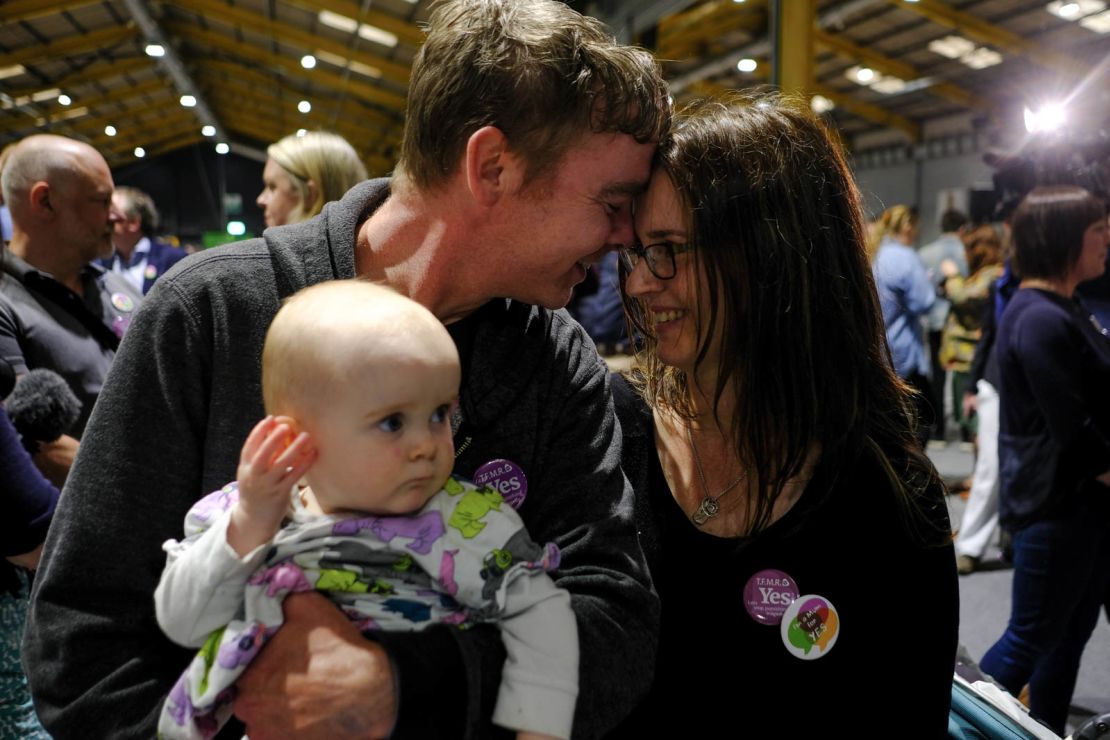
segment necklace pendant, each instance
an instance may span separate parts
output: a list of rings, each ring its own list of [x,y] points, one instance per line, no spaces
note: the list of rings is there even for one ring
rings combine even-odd
[[[706,497],[701,502],[691,518],[695,525],[700,526],[704,525],[709,519],[714,517],[719,513],[720,507],[717,500]]]

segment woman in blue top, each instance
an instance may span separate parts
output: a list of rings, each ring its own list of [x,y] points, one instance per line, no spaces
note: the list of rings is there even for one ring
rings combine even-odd
[[[981,661],[981,667],[1015,695],[1028,682],[1032,715],[1063,735],[1082,652],[1094,627],[1110,578],[1110,338],[1073,295],[1078,284],[1104,272],[1108,240],[1106,206],[1087,191],[1077,186],[1049,186],[1032,190],[1014,213],[1012,227],[1014,267],[1023,279],[1001,318],[996,349],[1000,380],[1000,522],[1013,533],[1014,569],[1011,614],[1007,630]]]
[[[931,435],[935,425],[944,423],[942,410],[933,409],[930,402],[929,361],[924,338],[922,319],[936,301],[936,291],[922,262],[913,248],[918,232],[918,215],[904,204],[889,207],[872,225],[868,238],[868,249],[880,302],[887,341],[896,373],[920,393],[915,399],[919,422],[918,431],[922,444]]]

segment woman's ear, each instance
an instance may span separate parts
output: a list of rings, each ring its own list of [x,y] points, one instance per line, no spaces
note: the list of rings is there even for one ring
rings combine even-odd
[[[509,150],[507,138],[501,130],[491,125],[476,130],[468,139],[463,162],[467,186],[475,200],[482,205],[488,207],[493,205],[506,194],[516,189],[522,180],[521,161]]]
[[[306,201],[302,206],[302,210],[305,212],[310,212],[320,195],[320,189],[313,179],[309,179],[306,183],[307,196]]]

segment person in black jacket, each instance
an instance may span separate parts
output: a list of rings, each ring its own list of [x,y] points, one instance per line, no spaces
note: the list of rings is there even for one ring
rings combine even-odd
[[[625,436],[622,465],[636,492],[635,519],[663,611],[652,693],[616,734],[623,737],[757,737],[858,731],[860,715],[896,711],[914,724],[896,733],[906,737],[946,737],[958,622],[958,592],[942,483],[915,440],[910,390],[892,368],[878,298],[865,251],[860,199],[839,148],[807,106],[771,95],[708,103],[679,118],[673,136],[661,144],[649,190],[636,204],[637,245],[622,251],[627,312],[645,341],[629,383],[621,379],[613,390]],[[853,677],[873,669],[885,675],[860,685]]]
[[[1015,695],[1029,683],[1031,715],[1063,735],[1082,652],[1098,618],[1110,577],[1110,378],[1110,340],[1074,295],[1077,284],[1103,274],[1109,241],[1106,204],[1081,187],[1062,185],[1035,188],[1015,211],[1012,222],[1015,269],[1023,278],[1002,317],[995,351],[1000,381],[1000,522],[1013,532],[1014,571],[1010,621],[1003,635],[985,654],[979,666]]]

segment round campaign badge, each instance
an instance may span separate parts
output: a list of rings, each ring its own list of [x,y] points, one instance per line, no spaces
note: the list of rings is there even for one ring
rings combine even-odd
[[[131,312],[134,308],[134,302],[131,297],[126,294],[117,292],[111,295],[111,303],[116,309],[122,312]]]
[[[749,578],[744,589],[744,606],[751,618],[758,623],[770,626],[778,625],[790,604],[798,597],[799,593],[796,582],[785,572],[774,569],[766,569],[756,573]]]
[[[130,316],[115,316],[112,321],[112,330],[118,338],[122,339],[129,326],[131,318]]]
[[[519,509],[526,497],[528,489],[528,483],[526,475],[520,466],[507,459],[496,459],[486,463],[477,469],[474,475],[473,482],[478,485],[484,485],[494,489],[515,509]]]
[[[148,264],[144,271],[144,278],[148,280],[153,280],[158,274],[158,267],[152,264]]]
[[[783,615],[780,627],[782,641],[790,654],[802,660],[814,660],[825,656],[835,645],[840,631],[839,616],[833,604],[827,598],[814,594],[807,594],[796,598]]]

